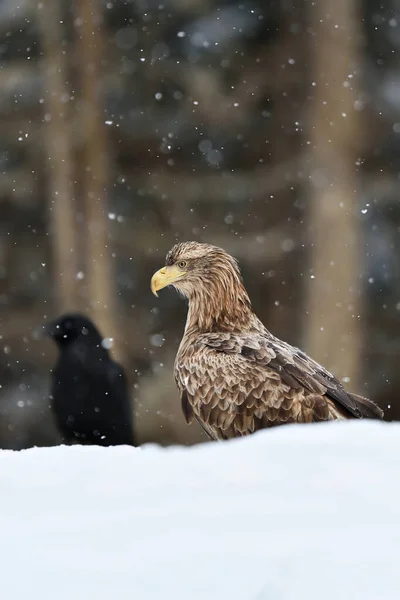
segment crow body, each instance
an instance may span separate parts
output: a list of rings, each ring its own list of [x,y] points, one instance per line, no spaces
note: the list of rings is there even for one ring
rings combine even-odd
[[[65,443],[91,444],[104,446],[123,445],[134,445],[133,414],[126,377],[122,367],[112,360],[100,334],[94,324],[87,317],[77,314],[67,314],[46,326],[46,332],[56,343],[60,352],[58,360],[52,374],[51,394],[52,406],[58,427]]]

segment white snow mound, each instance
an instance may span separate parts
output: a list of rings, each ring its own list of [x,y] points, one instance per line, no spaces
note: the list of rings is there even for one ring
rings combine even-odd
[[[265,431],[245,439],[186,448],[164,449],[152,446],[136,449],[127,447],[105,448],[77,446],[0,452],[0,535],[1,595],[4,600],[353,600],[400,599],[400,425],[354,421],[345,423],[285,427]]]

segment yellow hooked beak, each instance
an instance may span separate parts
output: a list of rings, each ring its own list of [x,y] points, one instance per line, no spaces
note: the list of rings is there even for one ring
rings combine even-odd
[[[183,271],[174,266],[166,266],[155,272],[151,280],[151,289],[154,295],[158,296],[157,292],[165,287],[174,283],[185,275],[187,271]]]

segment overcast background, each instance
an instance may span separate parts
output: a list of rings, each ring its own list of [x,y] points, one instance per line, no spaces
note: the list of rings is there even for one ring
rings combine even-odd
[[[335,373],[349,389],[371,397],[387,410],[387,419],[399,419],[400,213],[399,190],[400,150],[400,2],[340,0],[297,1],[159,0],[108,1],[0,0],[0,447],[18,448],[59,442],[48,401],[49,374],[58,353],[50,341],[37,338],[37,327],[66,310],[78,310],[92,316],[104,335],[113,338],[115,355],[124,365],[130,380],[139,442],[190,443],[204,439],[198,426],[185,426],[172,375],[172,364],[184,326],[186,307],[173,290],[164,290],[156,300],[148,288],[152,273],[164,264],[165,253],[176,241],[193,239],[221,245],[238,258],[257,314],[274,334],[301,347]]]

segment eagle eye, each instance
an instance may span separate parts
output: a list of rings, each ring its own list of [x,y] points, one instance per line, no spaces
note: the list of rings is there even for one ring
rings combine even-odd
[[[178,263],[178,267],[181,269],[183,269],[187,266],[187,262],[185,261],[179,261]]]

